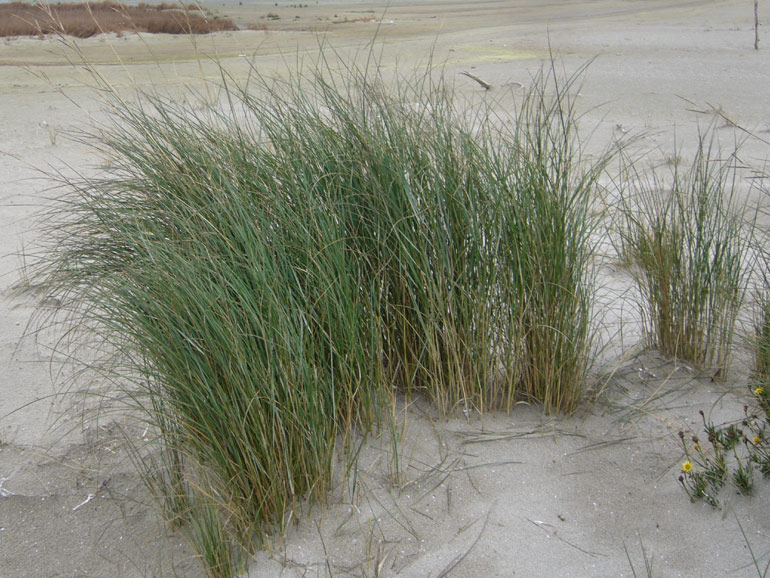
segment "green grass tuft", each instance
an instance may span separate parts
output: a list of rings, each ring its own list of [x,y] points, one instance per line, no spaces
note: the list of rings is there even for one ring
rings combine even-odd
[[[590,211],[596,182],[610,155],[588,165],[582,162],[572,90],[582,71],[564,80],[552,65],[539,74],[506,130],[488,103],[470,120],[457,108],[451,86],[427,74],[397,81],[389,89],[376,72],[350,67],[337,77],[321,71],[282,83],[256,77],[248,88],[235,85],[223,73],[220,101],[194,110],[169,99],[144,94],[135,105],[110,92],[113,121],[88,141],[115,160],[101,177],[66,183],[70,191],[54,209],[47,224],[49,251],[35,277],[69,311],[73,345],[100,342],[107,361],[98,365],[119,389],[117,396],[139,413],[154,433],[157,450],[136,459],[170,522],[185,527],[212,576],[227,575],[240,547],[248,551],[307,501],[323,501],[330,487],[335,452],[346,447],[349,432],[376,429],[393,406],[395,390],[427,396],[441,411],[511,409],[520,398],[538,402],[549,412],[572,412],[580,402],[592,353],[593,234],[600,217]]]
[[[750,264],[746,261],[751,237],[751,224],[745,218],[745,207],[737,200],[737,151],[724,158],[712,130],[700,134],[695,156],[689,168],[672,167],[669,177],[661,176],[658,171],[642,174],[630,161],[625,168],[626,184],[622,186],[619,204],[621,221],[618,249],[625,261],[631,264],[631,270],[641,290],[641,310],[651,344],[665,355],[686,360],[723,376],[729,365],[737,316],[745,296]]]

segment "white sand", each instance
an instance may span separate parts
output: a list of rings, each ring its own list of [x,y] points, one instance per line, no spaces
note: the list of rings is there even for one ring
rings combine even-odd
[[[740,497],[728,487],[723,511],[690,502],[675,480],[682,457],[676,431],[690,428],[700,434],[699,408],[722,419],[739,418],[745,395],[745,364],[738,363],[730,381],[717,383],[650,352],[621,359],[639,340],[627,274],[608,265],[602,270],[604,322],[610,330],[624,319],[623,341],[617,335],[603,371],[616,370],[601,400],[570,418],[544,418],[537,408],[520,406],[510,415],[472,416],[471,421],[439,419],[420,402],[409,408],[399,476],[394,477],[388,439],[370,441],[359,465],[356,485],[341,484],[325,509],[315,508],[270,553],[258,552],[248,576],[568,577],[633,575],[626,548],[639,576],[645,575],[641,543],[654,562],[654,576],[757,576],[739,523],[757,555],[768,561],[770,521],[767,484],[760,480],[753,498]],[[119,416],[102,416],[98,423],[81,423],[75,398],[55,396],[71,371],[52,350],[52,335],[22,337],[36,304],[34,296],[12,293],[23,261],[16,253],[33,250],[37,232],[33,218],[53,183],[39,171],[91,171],[101,160],[90,150],[65,138],[66,131],[87,122],[99,107],[80,70],[64,64],[58,41],[20,39],[0,42],[0,372],[0,577],[173,575],[202,576],[201,568],[180,536],[168,534],[157,519],[120,443]],[[569,72],[594,57],[578,96],[586,127],[595,127],[589,153],[626,134],[639,136],[638,147],[660,161],[678,151],[686,158],[698,132],[712,117],[690,111],[714,108],[770,141],[770,40],[754,52],[751,1],[562,0],[555,2],[421,2],[391,6],[379,31],[384,63],[398,61],[401,71],[426,66],[430,50],[465,96],[478,96],[484,89],[458,72],[467,71],[492,84],[492,96],[528,83],[551,48]],[[247,54],[262,74],[283,74],[298,52],[310,59],[317,53],[320,28],[328,27],[327,43],[343,51],[360,46],[377,28],[376,22],[328,23],[382,13],[383,4],[352,3],[342,7],[324,2],[299,11],[283,6],[271,32],[242,32],[198,39],[201,54],[216,54],[235,77],[244,77]],[[173,90],[201,76],[186,38],[94,38],[78,43],[89,61],[113,63],[100,69],[119,89],[154,85]],[[770,147],[754,139],[747,141],[741,158],[761,168]],[[270,4],[226,7],[243,22],[258,20]],[[718,132],[728,143],[736,132],[725,125]],[[765,34],[770,11],[760,6]],[[204,64],[203,73],[214,77],[215,67]]]

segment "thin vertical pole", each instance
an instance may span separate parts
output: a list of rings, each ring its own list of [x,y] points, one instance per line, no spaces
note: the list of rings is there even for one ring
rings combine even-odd
[[[759,36],[758,29],[759,25],[758,14],[758,0],[754,0],[754,29],[755,33],[754,46],[755,50],[758,50],[759,40]]]

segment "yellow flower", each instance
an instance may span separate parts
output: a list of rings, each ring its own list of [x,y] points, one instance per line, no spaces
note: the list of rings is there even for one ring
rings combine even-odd
[[[754,444],[759,444],[761,440],[760,439],[758,436],[755,436],[752,441],[753,441]]]
[[[689,461],[685,461],[682,465],[682,472],[684,473],[688,473],[692,470],[693,464]]]
[[[754,394],[758,396],[762,396],[763,395],[765,391],[763,387],[761,385],[754,390]]]

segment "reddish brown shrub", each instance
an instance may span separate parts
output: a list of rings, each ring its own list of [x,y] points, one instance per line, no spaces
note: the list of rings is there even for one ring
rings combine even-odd
[[[197,8],[185,7],[181,4],[164,3],[153,5],[142,3],[136,6],[129,6],[113,0],[107,0],[97,3],[44,5],[15,2],[0,5],[0,37],[17,36],[35,36],[57,33],[83,38],[101,33],[131,31],[153,33],[184,34],[205,34],[218,31],[236,30],[237,26],[229,19],[213,17]]]

